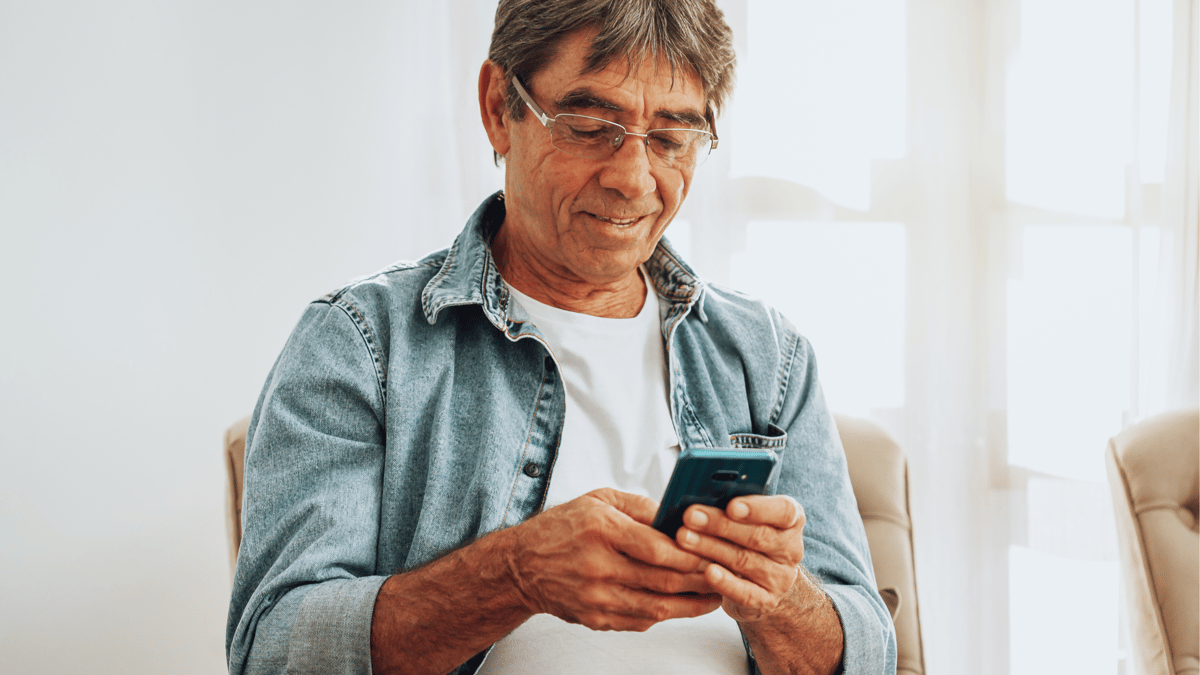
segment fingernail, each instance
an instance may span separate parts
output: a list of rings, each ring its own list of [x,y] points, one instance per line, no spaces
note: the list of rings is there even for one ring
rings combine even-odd
[[[718,567],[714,565],[708,566],[713,570],[711,573],[713,579],[718,581],[722,579],[724,575],[723,571]]]
[[[693,526],[702,527],[708,523],[707,515],[698,509],[697,510],[693,510],[690,516],[690,521]]]
[[[734,502],[730,508],[730,516],[737,518],[743,518],[749,514],[749,507],[742,502]]]
[[[697,534],[689,530],[683,530],[683,539],[685,543],[692,545],[696,544],[698,542],[698,538]]]

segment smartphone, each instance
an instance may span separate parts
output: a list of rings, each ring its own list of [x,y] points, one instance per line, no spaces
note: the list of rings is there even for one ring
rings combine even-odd
[[[764,494],[773,481],[778,462],[777,454],[770,451],[734,449],[691,448],[681,451],[653,523],[654,528],[673,538],[682,521],[684,512],[691,504],[701,504],[724,509],[732,498],[743,495]]]

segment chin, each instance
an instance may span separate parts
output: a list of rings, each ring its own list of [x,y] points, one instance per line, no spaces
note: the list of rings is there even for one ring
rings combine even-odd
[[[596,283],[614,283],[625,279],[629,276],[635,274],[637,269],[644,261],[641,256],[631,253],[627,255],[615,256],[603,261],[597,261],[590,265],[587,271],[590,275],[589,281]]]

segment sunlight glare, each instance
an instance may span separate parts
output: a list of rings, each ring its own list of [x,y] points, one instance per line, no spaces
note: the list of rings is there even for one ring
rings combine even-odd
[[[1125,171],[1132,158],[1134,58],[1133,45],[1133,0],[1038,0],[1021,2],[1020,46],[1009,65],[1007,88],[1007,193],[1009,200],[1052,211],[1105,218],[1121,218],[1125,210]]]
[[[731,177],[766,175],[814,188],[835,203],[862,210],[869,208],[872,160],[905,155],[907,114],[906,3],[902,0],[842,0],[836,3],[814,0],[774,3],[748,0],[748,49],[739,54],[738,85],[730,116],[732,120]]]
[[[812,344],[817,356],[820,380],[831,408],[838,412],[865,415],[874,409],[897,408],[904,404],[905,230],[901,223],[850,223],[753,221],[748,224],[746,252],[733,255],[731,276],[732,286],[764,300],[782,312]]]
[[[1008,360],[1007,381],[1008,456],[1010,463],[1054,475],[1083,480],[1105,480],[1103,451],[1109,437],[1121,430],[1123,414],[1129,410],[1133,295],[1132,237],[1128,228],[1117,226],[1078,226],[1046,225],[1025,227],[1021,278],[1008,280],[1007,333]]]

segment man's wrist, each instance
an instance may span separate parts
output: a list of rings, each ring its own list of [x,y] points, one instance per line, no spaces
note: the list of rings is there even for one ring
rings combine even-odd
[[[518,589],[512,580],[508,562],[513,533],[503,530],[485,536],[420,568],[392,576],[383,584],[377,596],[372,623],[371,647],[373,667],[376,673],[445,672],[502,638],[531,616]]]
[[[784,673],[823,674],[840,672],[844,643],[844,635],[839,617],[831,599],[825,592],[819,580],[801,566],[800,573],[788,595],[776,610],[759,620],[739,623],[751,646],[760,670],[766,675],[778,675]],[[805,635],[804,645],[795,642],[796,635]]]
[[[523,526],[518,525],[489,534],[486,538],[488,548],[488,559],[499,563],[492,573],[496,589],[501,589],[502,602],[515,608],[526,611],[531,615],[538,612],[530,601],[522,583],[521,543]]]

